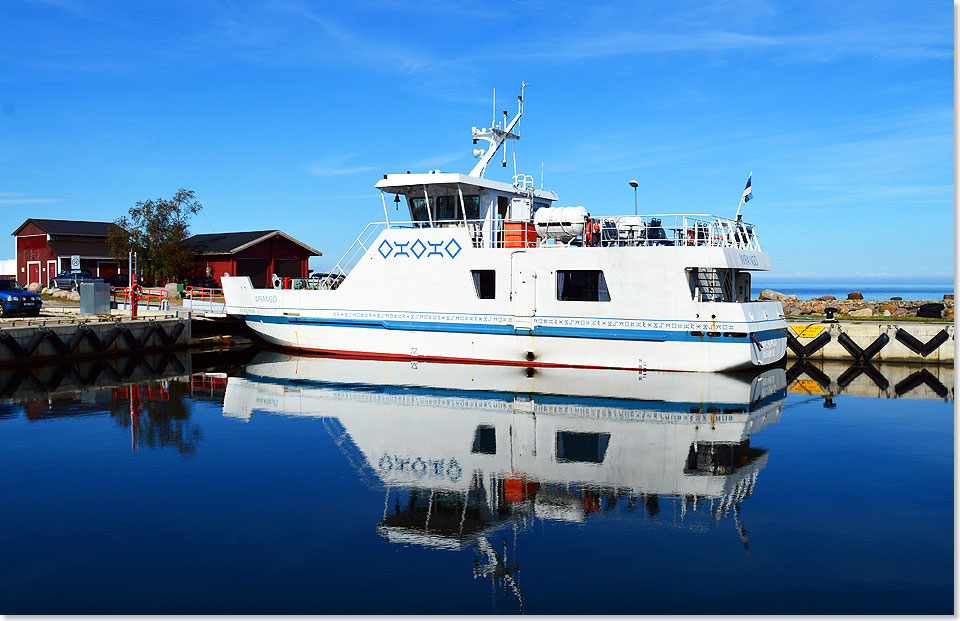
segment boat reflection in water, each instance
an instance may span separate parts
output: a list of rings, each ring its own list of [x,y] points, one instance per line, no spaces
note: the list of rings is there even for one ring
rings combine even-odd
[[[527,369],[486,365],[472,366],[303,357],[263,351],[246,368],[245,377],[229,377],[224,403],[224,415],[248,419],[255,412],[322,418],[341,449],[369,485],[385,490],[384,510],[376,529],[389,541],[445,549],[475,548],[475,576],[490,576],[521,596],[515,580],[516,558],[490,544],[490,535],[502,528],[522,529],[538,519],[580,522],[603,517],[633,518],[651,524],[666,522],[685,528],[705,529],[730,519],[747,548],[747,533],[740,520],[740,503],[753,492],[769,452],[750,445],[750,435],[779,420],[786,394],[785,372],[779,368],[752,375],[686,374],[601,370]],[[676,514],[670,519],[651,519],[671,504]]]

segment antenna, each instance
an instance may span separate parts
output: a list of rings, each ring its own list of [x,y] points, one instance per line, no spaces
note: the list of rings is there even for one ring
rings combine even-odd
[[[496,90],[494,87],[493,92],[493,96],[492,119],[491,126],[492,128],[496,127]]]
[[[504,119],[502,127],[497,127],[496,118],[496,108],[494,100],[494,118],[491,127],[488,132],[485,128],[479,131],[476,127],[472,128],[472,137],[475,145],[478,139],[486,140],[491,145],[488,150],[474,149],[473,156],[481,158],[468,175],[482,178],[486,167],[506,139],[517,140],[520,136],[513,132],[522,114],[522,93],[518,98],[518,111],[515,117],[507,124],[508,113],[504,110]],[[504,153],[502,164],[503,168],[507,166],[506,154]],[[528,83],[523,83],[522,88],[528,85]]]
[[[541,190],[543,190],[544,184],[544,164],[545,163],[541,162]]]

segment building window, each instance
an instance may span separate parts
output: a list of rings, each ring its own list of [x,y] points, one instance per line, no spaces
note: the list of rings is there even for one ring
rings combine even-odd
[[[610,298],[603,272],[599,270],[567,270],[563,271],[557,270],[557,299],[561,301],[582,301],[609,302]]]
[[[477,296],[480,299],[495,299],[495,270],[472,270],[471,272]]]

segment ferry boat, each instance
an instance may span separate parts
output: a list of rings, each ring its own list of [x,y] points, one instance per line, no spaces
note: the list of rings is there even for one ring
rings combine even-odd
[[[508,114],[489,128],[472,128],[473,144],[484,141],[490,146],[473,150],[479,161],[468,174],[439,172],[387,174],[374,185],[381,193],[384,221],[369,223],[333,270],[322,278],[292,282],[289,289],[275,276],[273,288],[255,289],[249,277],[222,277],[226,313],[243,318],[248,326],[269,342],[294,349],[353,357],[545,367],[599,368],[683,371],[729,371],[773,364],[786,354],[786,325],[780,303],[751,300],[751,272],[770,269],[770,257],[762,249],[754,226],[736,218],[691,214],[594,216],[584,206],[558,206],[555,192],[535,188],[532,176],[515,173],[512,184],[484,178],[487,167],[506,141],[520,139],[514,131],[523,113],[522,88],[517,113],[508,124]],[[409,219],[391,221],[388,203],[403,204]]]

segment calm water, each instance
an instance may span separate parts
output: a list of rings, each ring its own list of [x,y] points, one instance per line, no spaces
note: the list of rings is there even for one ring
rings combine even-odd
[[[839,394],[795,368],[745,376],[547,371],[497,368],[299,358],[264,352],[236,365],[217,355],[87,363],[81,367],[0,373],[0,495],[3,499],[1,613],[953,613],[953,371],[880,368],[890,383],[884,390],[862,373]]]

